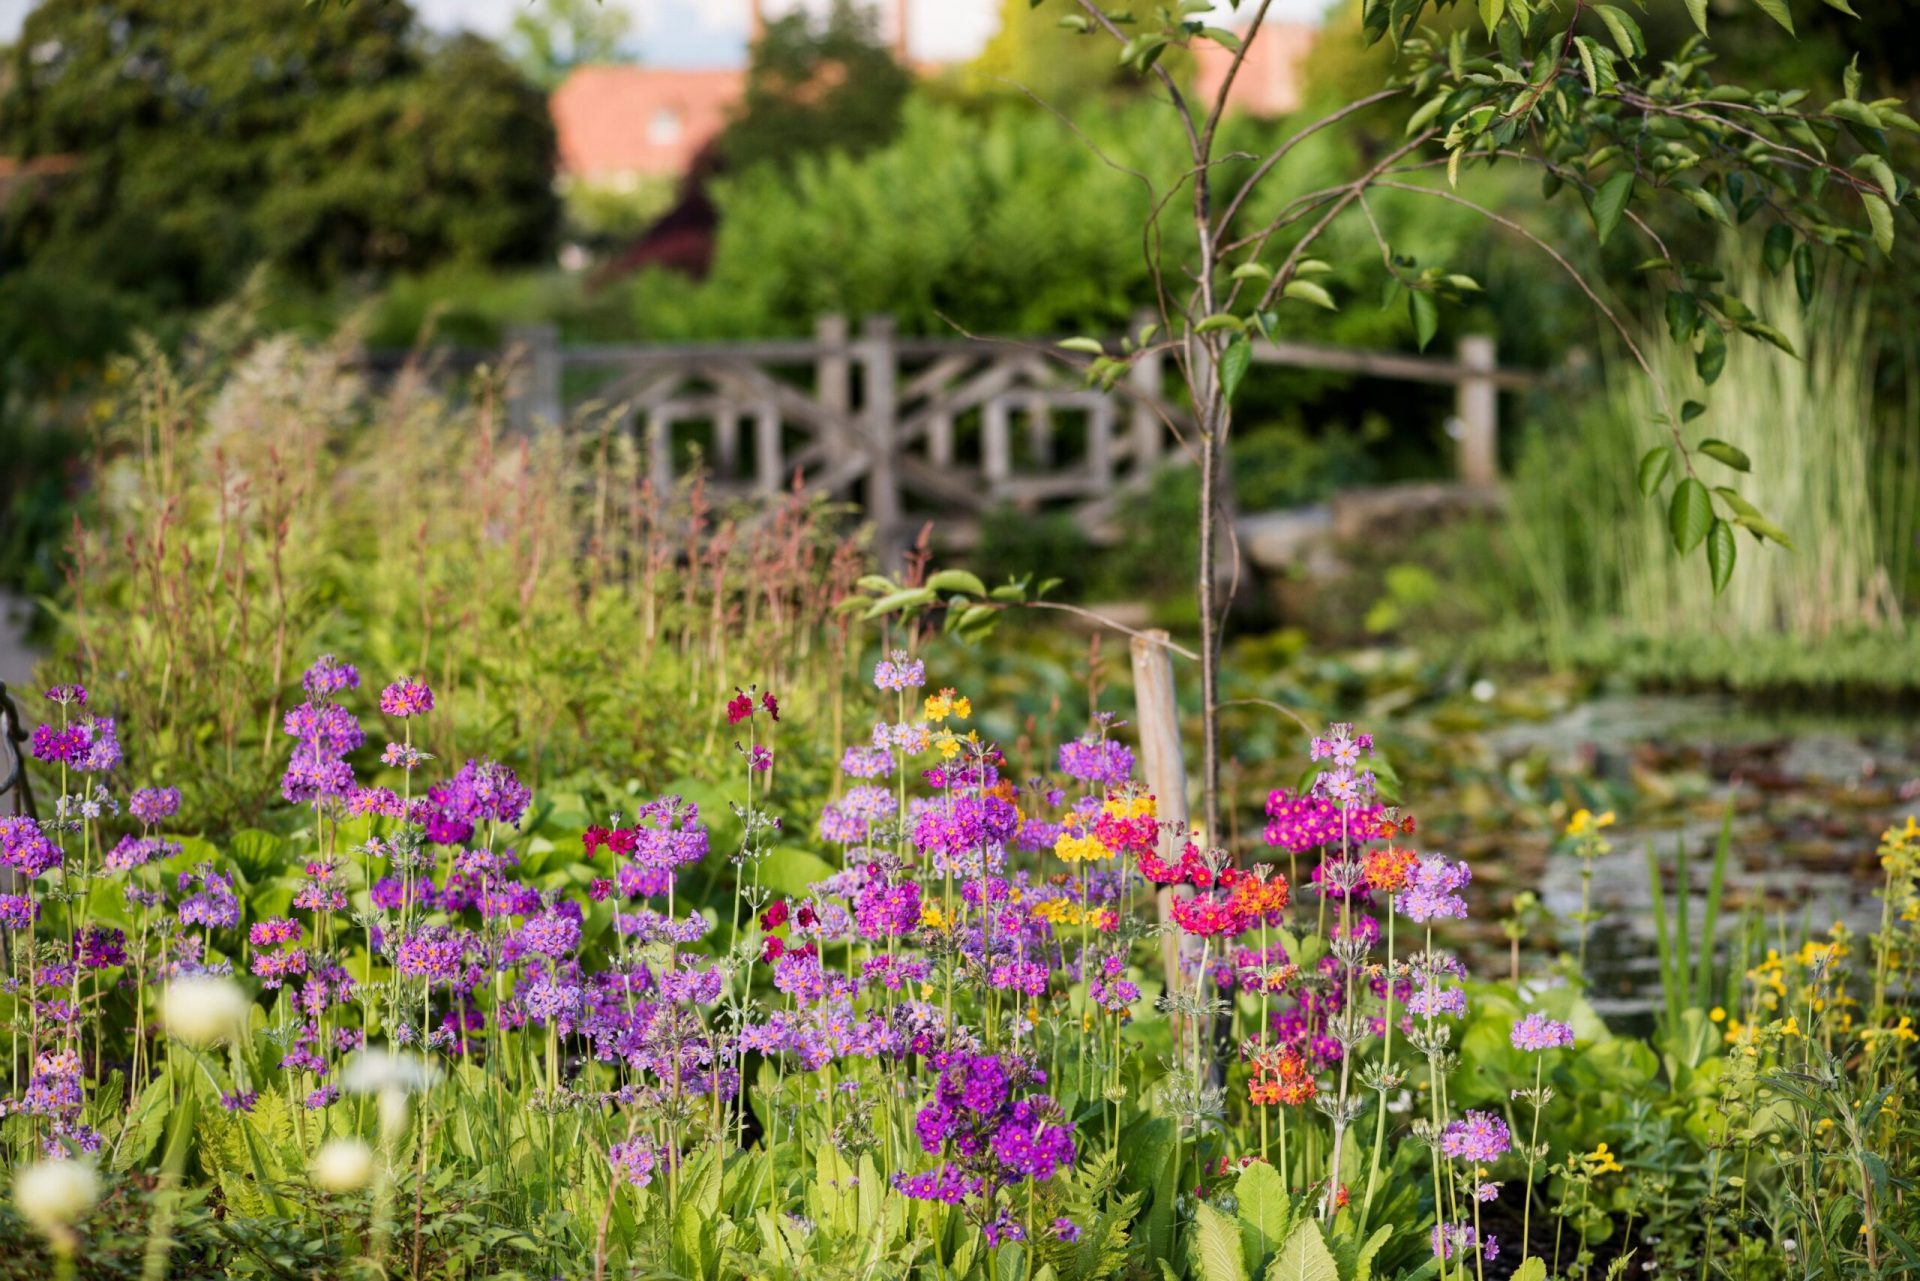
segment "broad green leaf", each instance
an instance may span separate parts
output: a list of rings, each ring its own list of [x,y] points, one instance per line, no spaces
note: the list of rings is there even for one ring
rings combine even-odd
[[[1244,330],[1246,321],[1242,318],[1229,313],[1216,313],[1201,320],[1195,327],[1195,332],[1200,333],[1216,332],[1225,330],[1237,333]]]
[[[1688,11],[1700,33],[1705,36],[1708,30],[1707,23],[1708,8],[1709,0],[1685,0]]]
[[[937,593],[959,592],[978,597],[984,597],[987,593],[987,588],[977,576],[969,571],[957,569],[946,569],[934,573],[926,580],[925,587]]]
[[[1867,212],[1874,242],[1885,256],[1892,257],[1894,230],[1892,211],[1886,200],[1877,195],[1862,192],[1861,198]]]
[[[1643,495],[1650,497],[1657,491],[1671,469],[1673,452],[1670,445],[1659,445],[1649,450],[1642,458],[1638,466],[1638,485]]]
[[[1244,1253],[1253,1268],[1259,1268],[1284,1241],[1293,1211],[1291,1200],[1278,1174],[1272,1166],[1264,1162],[1257,1162],[1247,1167],[1240,1175],[1235,1187]]]
[[[1727,346],[1724,334],[1716,327],[1709,326],[1705,329],[1701,349],[1696,355],[1696,370],[1704,383],[1711,385],[1715,382],[1724,368],[1727,352]]]
[[[1196,1207],[1195,1230],[1191,1245],[1200,1281],[1247,1281],[1247,1274],[1241,1252],[1241,1242],[1237,1223],[1202,1200]]]
[[[1337,1265],[1315,1220],[1307,1218],[1297,1225],[1268,1269],[1264,1281],[1340,1281]]]
[[[1409,291],[1409,308],[1418,347],[1422,352],[1426,349],[1436,334],[1438,326],[1438,309],[1430,293],[1418,290]]]
[[[1795,246],[1792,258],[1795,285],[1797,294],[1803,306],[1811,303],[1814,289],[1814,267],[1811,246],[1802,243]]]
[[[1231,278],[1236,280],[1251,279],[1270,280],[1273,274],[1272,269],[1257,261],[1249,261],[1241,264],[1235,268],[1231,274]]]
[[[1219,368],[1219,378],[1222,396],[1227,403],[1231,404],[1251,364],[1251,340],[1243,333],[1230,343],[1222,355]]]
[[[1731,577],[1737,556],[1737,548],[1732,526],[1722,520],[1714,519],[1707,537],[1707,552],[1714,593],[1717,597],[1721,594]]]
[[[1790,34],[1794,34],[1794,28],[1787,0],[1754,0],[1756,6],[1786,29]]]
[[[1491,35],[1505,14],[1506,0],[1478,0],[1478,10],[1486,30]]]
[[[1547,1281],[1547,1267],[1544,1260],[1536,1256],[1532,1256],[1523,1260],[1513,1274],[1512,1281]]]
[[[1795,242],[1793,229],[1785,223],[1776,223],[1767,230],[1763,245],[1763,262],[1770,275],[1777,275],[1788,265]]]
[[[1701,452],[1729,467],[1741,472],[1749,472],[1751,468],[1751,460],[1745,452],[1726,442],[1711,438],[1701,442],[1699,448]]]
[[[1058,341],[1057,346],[1064,350],[1094,355],[1104,355],[1104,345],[1098,340],[1091,337],[1071,337]]]
[[[1283,291],[1283,298],[1305,301],[1329,310],[1337,310],[1337,305],[1329,292],[1317,282],[1297,279],[1289,280]]]
[[[1617,226],[1628,202],[1635,175],[1629,170],[1613,174],[1595,190],[1590,202],[1590,209],[1599,243],[1604,245]]]
[[[1353,1281],[1371,1281],[1373,1259],[1393,1234],[1392,1225],[1386,1225],[1379,1228],[1361,1247],[1357,1256],[1353,1277]]]
[[[1854,167],[1868,174],[1878,183],[1890,201],[1897,201],[1899,197],[1898,185],[1893,172],[1887,162],[1878,155],[1867,152],[1855,160]]]
[[[1682,423],[1691,422],[1706,412],[1706,406],[1700,402],[1690,400],[1683,403],[1680,414]]]
[[[1638,24],[1630,15],[1615,6],[1602,4],[1594,6],[1594,10],[1606,25],[1622,55],[1628,58],[1636,58],[1646,51],[1644,37]]]
[[[928,588],[905,589],[891,593],[874,602],[863,615],[863,619],[872,619],[894,610],[915,607],[929,603],[935,598],[935,592]]]
[[[1681,195],[1702,212],[1717,222],[1725,226],[1732,226],[1731,220],[1724,206],[1713,194],[1699,187],[1686,186],[1680,188]]]
[[[1675,547],[1683,555],[1692,552],[1704,540],[1713,521],[1711,498],[1705,486],[1697,478],[1687,477],[1677,486],[1669,505],[1669,529]]]

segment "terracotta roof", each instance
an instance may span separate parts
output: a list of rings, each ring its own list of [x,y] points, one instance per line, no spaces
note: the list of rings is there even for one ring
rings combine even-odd
[[[1262,116],[1282,115],[1299,107],[1302,98],[1305,66],[1320,30],[1312,24],[1264,21],[1233,86],[1229,101],[1234,108]],[[1198,86],[1205,101],[1213,100],[1234,58],[1233,51],[1209,41],[1194,42]]]
[[[605,181],[630,176],[677,176],[687,170],[698,151],[726,125],[731,110],[744,94],[747,74],[741,69],[681,70],[624,65],[586,66],[572,71],[551,96],[550,109],[557,133],[561,172],[566,176]]]

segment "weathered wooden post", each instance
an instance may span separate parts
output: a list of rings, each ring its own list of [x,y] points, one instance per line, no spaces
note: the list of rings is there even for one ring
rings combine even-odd
[[[891,567],[899,565],[904,550],[903,541],[901,493],[896,465],[898,446],[897,401],[898,354],[895,344],[895,321],[890,315],[870,315],[863,321],[861,342],[863,417],[868,455],[866,507],[884,563]]]
[[[508,352],[517,354],[516,364],[509,387],[509,425],[512,430],[525,433],[541,425],[557,425],[562,421],[561,356],[557,326],[549,324],[509,327],[505,335]]]
[[[1456,387],[1456,417],[1458,425],[1457,456],[1458,479],[1464,484],[1488,488],[1498,484],[1498,389],[1493,377],[1497,367],[1496,339],[1487,335],[1469,335],[1460,339],[1456,356],[1464,371]]]
[[[1186,784],[1169,633],[1156,629],[1135,636],[1130,643],[1136,702],[1136,725],[1141,747],[1141,763],[1147,786],[1154,796],[1160,824],[1159,855],[1165,862],[1178,863],[1185,837],[1175,833],[1188,823]],[[1166,981],[1170,988],[1179,981],[1180,935],[1170,929],[1161,936]],[[1163,885],[1156,896],[1158,918],[1164,927],[1170,922],[1174,889]],[[1177,1046],[1181,1027],[1176,1019],[1174,1027]]]
[[[785,468],[780,416],[777,408],[770,403],[760,405],[755,412],[754,433],[756,457],[756,488],[764,494],[771,495],[777,493],[785,483]]]

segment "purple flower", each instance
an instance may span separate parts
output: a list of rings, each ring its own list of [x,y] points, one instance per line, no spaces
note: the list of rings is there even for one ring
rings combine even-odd
[[[1061,745],[1058,752],[1058,768],[1068,776],[1085,782],[1110,786],[1126,781],[1132,771],[1134,760],[1132,751],[1116,740],[1086,736]]]
[[[1437,918],[1466,919],[1467,905],[1460,892],[1471,880],[1471,868],[1463,861],[1455,862],[1438,855],[1422,855],[1415,864],[1407,886],[1396,898],[1401,912],[1415,922],[1427,922]]]
[[[1538,1012],[1528,1014],[1513,1026],[1511,1033],[1511,1043],[1515,1049],[1530,1051],[1542,1051],[1552,1048],[1571,1048],[1574,1043],[1574,1032],[1570,1024],[1549,1018]]]
[[[0,863],[12,867],[29,880],[36,878],[62,862],[62,850],[48,837],[35,819],[25,816],[0,817]]]
[[[46,700],[66,706],[75,706],[84,707],[88,700],[88,692],[84,687],[76,683],[54,685],[43,694]]]
[[[357,689],[360,685],[360,674],[356,667],[341,661],[331,654],[321,654],[302,676],[302,684],[306,693],[313,698],[330,698],[349,689]]]
[[[1505,1121],[1495,1113],[1469,1109],[1462,1119],[1447,1126],[1441,1137],[1442,1153],[1449,1158],[1466,1160],[1479,1164],[1491,1164],[1511,1148],[1511,1136]]]
[[[181,802],[181,793],[177,788],[163,787],[137,789],[130,795],[128,809],[131,816],[150,827],[178,814]]]
[[[905,650],[895,650],[878,662],[874,671],[873,682],[877,688],[887,691],[902,691],[923,687],[926,683],[924,662],[913,658]]]
[[[426,714],[434,709],[434,694],[425,683],[408,678],[403,678],[390,684],[383,690],[379,701],[380,709],[383,714],[403,719]]]
[[[657,1159],[655,1151],[651,1144],[641,1138],[611,1144],[608,1151],[608,1159],[614,1175],[625,1180],[633,1187],[644,1188],[650,1184]]]
[[[841,771],[849,777],[864,778],[885,777],[891,773],[893,766],[893,756],[886,748],[855,745],[847,748],[842,758]]]

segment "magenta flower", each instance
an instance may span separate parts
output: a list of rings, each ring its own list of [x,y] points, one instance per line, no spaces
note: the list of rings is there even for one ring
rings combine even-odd
[[[1511,1148],[1511,1136],[1505,1121],[1495,1113],[1469,1109],[1462,1119],[1447,1126],[1442,1135],[1441,1145],[1443,1154],[1451,1159],[1463,1159],[1479,1164],[1491,1164]]]
[[[408,678],[404,678],[388,685],[382,692],[380,699],[380,709],[385,714],[404,719],[425,714],[432,711],[435,705],[433,692],[425,683]]]

